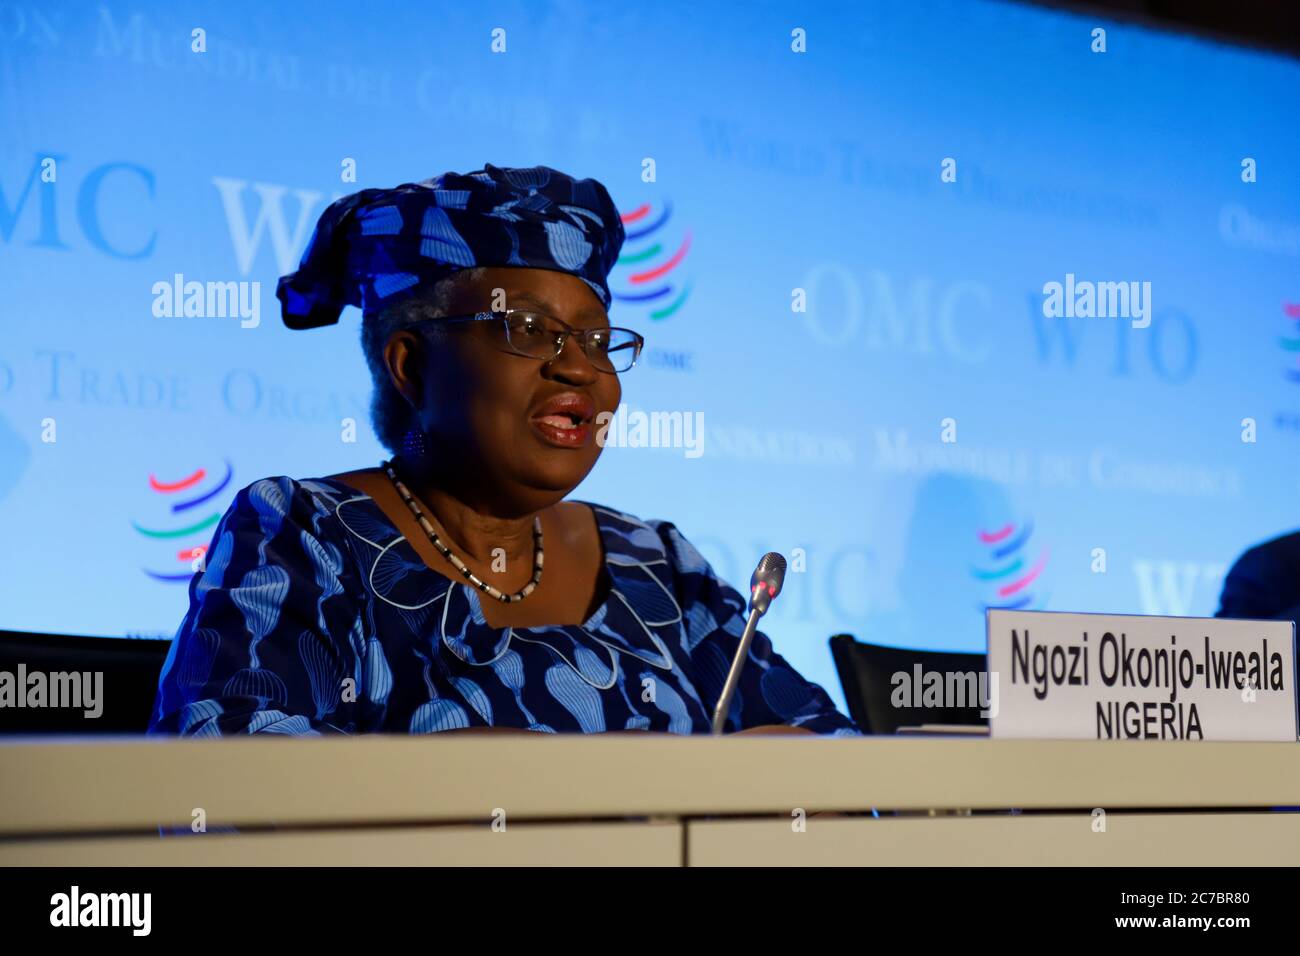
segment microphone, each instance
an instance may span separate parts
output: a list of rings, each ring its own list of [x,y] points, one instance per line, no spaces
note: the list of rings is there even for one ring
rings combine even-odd
[[[776,552],[769,552],[762,557],[751,577],[750,587],[749,616],[719,699],[713,713],[712,735],[722,734],[727,714],[739,683],[739,678],[747,656],[759,618],[767,612],[773,599],[781,592],[787,564],[783,556]]]

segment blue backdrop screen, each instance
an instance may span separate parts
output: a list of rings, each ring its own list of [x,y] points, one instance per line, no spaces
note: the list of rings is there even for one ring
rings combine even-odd
[[[647,335],[644,362],[623,381],[628,411],[678,411],[704,424],[700,446],[610,449],[574,496],[676,523],[732,583],[742,586],[763,551],[785,552],[794,570],[764,629],[797,668],[841,697],[824,640],[842,630],[883,644],[978,649],[986,606],[1170,614],[1211,614],[1225,567],[1248,544],[1296,526],[1300,437],[1300,65],[1287,59],[1079,15],[1005,3],[687,4],[356,4],[35,3],[0,2],[0,627],[50,632],[171,637],[184,612],[192,558],[238,489],[265,475],[318,476],[378,463],[355,309],[333,328],[293,334],[279,324],[274,281],[295,266],[320,210],[344,193],[494,165],[548,165],[605,182],[626,219],[629,238],[614,276],[612,320]],[[155,288],[178,281],[260,283],[247,317],[160,317]],[[1147,318],[1044,315],[1046,283],[1137,282]]]

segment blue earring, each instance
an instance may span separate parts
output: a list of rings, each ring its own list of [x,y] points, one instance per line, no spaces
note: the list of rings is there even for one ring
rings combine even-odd
[[[428,449],[425,435],[422,430],[412,427],[405,434],[402,445],[402,457],[413,463],[422,463],[428,458]]]

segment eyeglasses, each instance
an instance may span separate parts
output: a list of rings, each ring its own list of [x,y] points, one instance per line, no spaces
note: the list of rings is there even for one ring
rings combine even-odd
[[[504,329],[506,346],[516,354],[549,361],[559,356],[569,338],[575,339],[597,371],[613,374],[629,371],[634,366],[644,345],[644,337],[633,330],[616,327],[604,327],[582,330],[573,328],[559,319],[531,310],[508,309],[503,312],[484,311],[469,315],[432,318],[422,321],[441,324],[486,321],[495,321]],[[548,321],[563,327],[561,331],[548,326]]]

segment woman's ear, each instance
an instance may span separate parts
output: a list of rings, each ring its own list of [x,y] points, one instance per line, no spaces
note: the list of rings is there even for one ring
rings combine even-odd
[[[413,408],[418,408],[423,398],[424,381],[422,364],[425,358],[424,343],[417,334],[407,328],[394,333],[385,344],[383,351],[384,362],[392,384]]]

